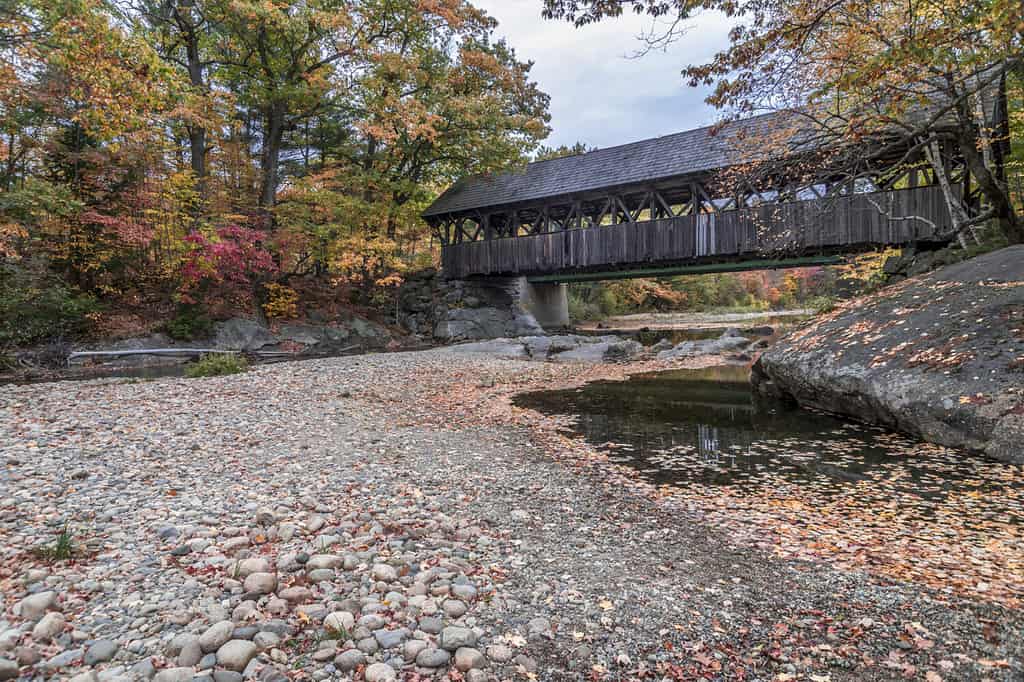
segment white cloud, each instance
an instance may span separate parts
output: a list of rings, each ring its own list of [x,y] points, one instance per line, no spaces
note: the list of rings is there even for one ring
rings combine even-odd
[[[651,28],[651,19],[631,15],[578,29],[565,22],[543,20],[540,15],[543,0],[472,0],[500,22],[497,34],[506,38],[521,59],[536,62],[531,75],[551,97],[552,133],[546,144],[554,146],[581,141],[591,146],[606,147],[697,127],[714,122],[717,113],[703,102],[706,90],[689,88],[679,72],[686,64],[703,62],[726,45],[729,22],[721,15],[704,15],[693,21],[686,35],[663,52],[652,52],[636,59],[630,56],[642,47],[638,34]]]

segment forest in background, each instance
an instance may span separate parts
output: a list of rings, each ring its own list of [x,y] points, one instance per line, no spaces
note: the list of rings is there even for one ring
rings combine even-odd
[[[275,318],[294,317],[304,304],[382,306],[406,270],[432,264],[437,246],[418,213],[448,184],[465,173],[488,172],[521,163],[548,133],[547,97],[529,78],[530,64],[520,61],[510,46],[493,36],[497,22],[462,0],[12,0],[0,10],[0,346],[26,344],[91,328],[99,335],[138,332],[162,319],[183,336],[202,333],[211,319],[241,312]]]

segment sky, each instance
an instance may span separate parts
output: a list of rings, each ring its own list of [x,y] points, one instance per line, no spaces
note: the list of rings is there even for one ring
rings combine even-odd
[[[496,34],[507,39],[521,60],[536,62],[530,75],[551,98],[552,132],[545,146],[571,145],[578,141],[593,147],[603,148],[711,124],[716,120],[716,112],[702,101],[707,92],[687,86],[680,72],[686,64],[702,62],[727,45],[728,22],[720,15],[705,15],[691,22],[686,34],[666,51],[651,52],[639,58],[630,57],[643,47],[638,34],[651,28],[651,19],[630,15],[577,29],[568,22],[543,20],[540,15],[543,0],[476,0],[472,3],[500,21]]]

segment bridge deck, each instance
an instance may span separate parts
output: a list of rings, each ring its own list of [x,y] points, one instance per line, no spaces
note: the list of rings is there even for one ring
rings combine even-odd
[[[554,231],[539,234],[448,244],[442,248],[442,262],[447,277],[460,278],[478,275],[547,275],[591,272],[602,270],[744,260],[813,253],[856,251],[876,247],[934,241],[949,228],[951,221],[940,187],[926,187],[831,197],[819,200],[772,204],[735,210],[696,214],[649,221]]]

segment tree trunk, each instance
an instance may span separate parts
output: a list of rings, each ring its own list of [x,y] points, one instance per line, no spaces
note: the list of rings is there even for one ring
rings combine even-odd
[[[206,140],[207,132],[204,127],[189,125],[188,129],[192,169],[197,179],[198,188],[201,196],[204,192],[206,172]],[[200,92],[206,92],[206,85],[204,81],[203,64],[201,59],[198,33],[194,29],[185,33],[188,71],[191,85]]]
[[[986,141],[982,137],[979,121],[975,117],[971,104],[964,96],[956,100],[956,113],[958,118],[957,141],[968,171],[995,214],[994,220],[1000,227],[1007,239],[1014,243],[1024,242],[1024,229],[1006,190],[996,175],[996,169],[986,164],[986,156],[992,158],[992,154],[986,154]],[[984,118],[980,125],[986,125]]]
[[[276,201],[276,193],[279,181],[279,165],[281,149],[285,126],[285,108],[282,102],[273,102],[265,113],[265,121],[262,145],[261,162],[262,180],[259,201],[259,206],[264,209],[272,209]]]

